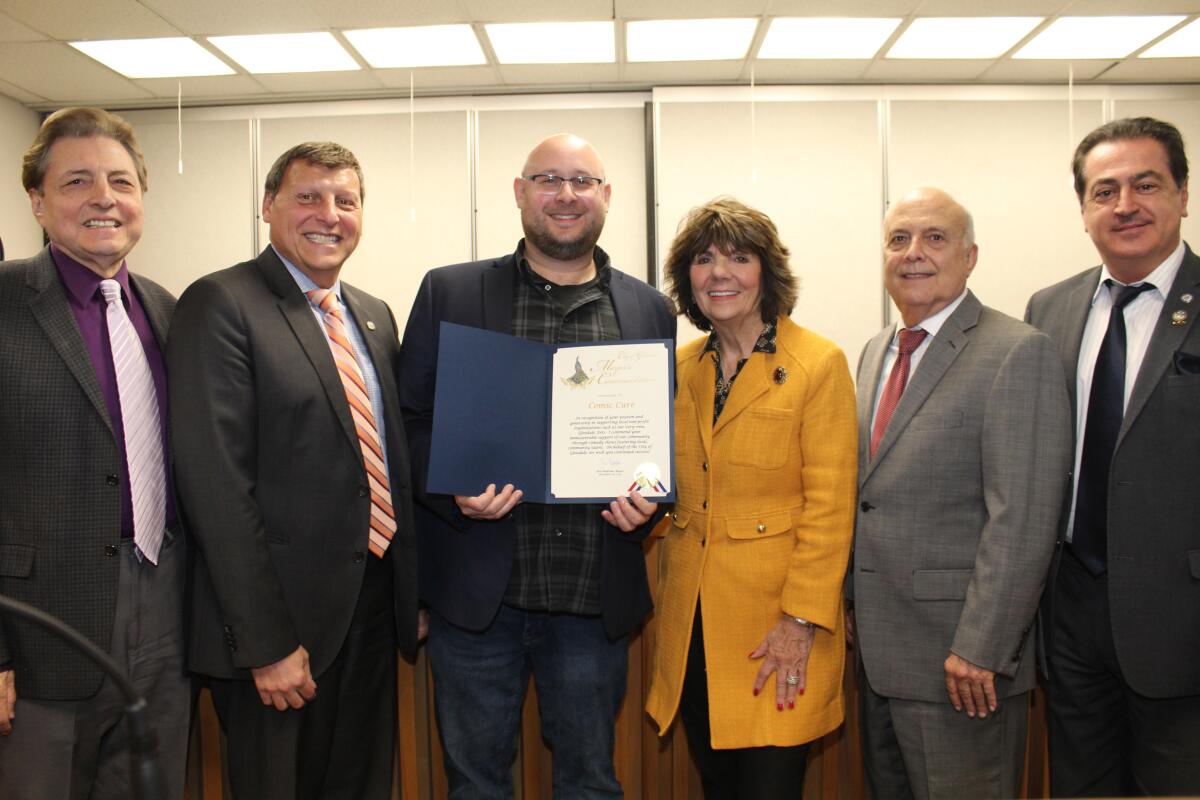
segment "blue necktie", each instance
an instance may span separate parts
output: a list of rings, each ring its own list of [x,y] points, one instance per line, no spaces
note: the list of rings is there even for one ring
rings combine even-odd
[[[1124,413],[1126,358],[1126,331],[1124,321],[1124,308],[1142,292],[1155,287],[1146,282],[1133,286],[1122,286],[1107,278],[1106,287],[1111,293],[1113,286],[1117,287],[1106,332],[1097,357],[1092,379],[1077,490],[1071,550],[1094,577],[1106,573],[1107,553],[1108,488],[1110,468]]]

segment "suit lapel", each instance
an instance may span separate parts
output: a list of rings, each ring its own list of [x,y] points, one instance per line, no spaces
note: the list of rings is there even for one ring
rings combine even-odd
[[[491,268],[484,270],[482,275],[481,316],[484,329],[508,335],[513,334],[512,317],[512,310],[517,272],[516,255],[510,255],[492,264]]]
[[[148,301],[140,278],[130,271],[129,278],[131,286],[137,295],[146,314],[153,333],[160,349],[165,349],[169,327],[169,314],[167,308],[160,303]]]
[[[880,443],[873,461],[877,463],[885,456],[910,421],[923,406],[946,373],[969,343],[968,330],[976,326],[982,305],[969,291],[961,304],[945,322],[924,353],[916,371],[912,373]]]
[[[89,400],[111,433],[112,425],[94,368],[58,275],[57,270],[47,247],[39,256],[38,260],[27,273],[27,285],[35,294],[30,301],[31,312],[46,334],[48,340],[57,351]]]
[[[1165,371],[1171,366],[1174,352],[1179,349],[1195,322],[1196,310],[1180,299],[1182,295],[1189,293],[1194,297],[1200,293],[1200,259],[1185,246],[1184,258],[1173,284],[1168,292],[1134,385],[1117,440],[1118,447],[1125,434],[1142,410],[1151,394],[1160,382]],[[1185,321],[1180,326],[1173,323],[1173,316],[1180,311]]]
[[[292,330],[299,344],[311,363],[350,444],[357,452],[358,444],[357,435],[343,386],[328,343],[307,299],[272,248],[268,246],[258,258],[257,263],[266,283],[278,297],[277,304]]]
[[[697,410],[696,418],[693,422],[698,426],[699,434],[705,452],[705,461],[711,461],[713,429],[712,421],[715,398],[715,365],[711,355],[702,352],[695,364],[688,365],[688,375],[685,390],[691,394],[693,407]]]
[[[652,324],[652,316],[640,314],[638,296],[626,276],[618,271],[610,268],[610,295],[621,333],[622,339],[639,339],[648,338],[647,333],[642,326]]]
[[[773,369],[774,354],[752,352],[733,385],[719,419],[713,427],[714,437],[734,419],[753,404],[759,397],[767,392],[771,384],[770,374]],[[714,383],[710,383],[710,395],[715,383],[715,364],[711,367]],[[712,401],[709,405],[711,411]]]
[[[875,396],[879,389],[879,382],[884,379],[881,373],[885,355],[891,340],[895,335],[896,326],[894,325],[872,338],[864,351],[858,374],[857,413],[859,436],[859,463],[863,468],[863,477],[868,476],[875,465],[870,456],[870,447],[872,420]]]
[[[1067,386],[1073,412],[1077,409],[1077,367],[1083,334],[1099,278],[1100,268],[1087,272],[1082,281],[1078,283],[1068,296],[1063,318],[1061,323],[1064,334],[1057,338],[1061,356],[1068,372],[1066,376]]]

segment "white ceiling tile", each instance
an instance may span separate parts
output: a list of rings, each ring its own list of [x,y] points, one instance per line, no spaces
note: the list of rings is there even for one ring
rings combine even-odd
[[[311,3],[313,8],[327,26],[339,29],[408,26],[460,23],[473,21],[462,4],[453,0],[407,0],[400,2],[393,0],[356,0],[352,2],[332,3],[319,1]],[[497,10],[501,12],[510,6],[500,5]]]
[[[854,81],[860,79],[872,61],[865,59],[839,59],[837,60],[760,60],[755,63],[755,78],[758,83],[829,83],[841,81]],[[749,72],[747,68],[741,73],[744,79],[748,78]]]
[[[502,83],[508,85],[559,86],[566,84],[616,84],[620,79],[620,67],[614,63],[605,64],[501,65],[496,68]]]
[[[767,11],[771,16],[818,16],[874,17],[905,16],[913,12],[922,5],[921,0],[842,0],[834,5],[827,0],[772,0]]]
[[[1174,82],[1195,83],[1200,73],[1200,58],[1163,58],[1149,59],[1127,58],[1102,74],[1102,80],[1145,82]]]
[[[1145,15],[1187,13],[1192,14],[1200,12],[1200,4],[1195,0],[1079,0],[1070,6],[1069,15],[1074,16],[1123,15]]]
[[[55,42],[0,44],[0,75],[7,81],[54,102],[73,102],[96,103],[107,101],[121,101],[149,97],[149,93],[67,45]]]
[[[58,39],[104,39],[173,36],[183,33],[136,0],[69,0],[65,3],[42,0],[5,0],[5,11],[22,23]]]
[[[741,0],[735,3],[728,0],[614,0],[616,18],[637,20],[652,19],[755,17],[768,13],[769,0]]]
[[[612,0],[574,0],[568,4],[557,0],[522,0],[518,4],[508,0],[460,0],[471,20],[482,22],[531,22],[554,21],[613,20]]]
[[[879,80],[887,82],[896,82],[909,81],[922,83],[970,81],[983,72],[992,62],[987,60],[970,60],[942,59],[936,60],[914,59],[879,59],[868,67],[863,76],[864,80]]]
[[[0,12],[0,42],[39,41],[47,40],[47,36],[23,24],[7,14]]]
[[[922,17],[1016,16],[1050,16],[1068,12],[1074,13],[1075,5],[1069,0],[992,0],[986,3],[980,3],[969,0],[927,0],[920,5],[917,13]]]
[[[259,74],[254,76],[256,80],[272,92],[292,94],[310,92],[320,94],[339,91],[365,91],[383,88],[382,84],[371,70],[306,73]]]
[[[375,70],[375,74],[386,87],[400,89],[406,94],[409,87],[409,75],[413,76],[413,88],[416,94],[428,94],[430,90],[467,89],[496,86],[501,82],[495,67],[486,66],[413,69],[383,69]]]
[[[194,36],[305,32],[325,29],[328,25],[313,9],[294,0],[219,0],[142,0],[143,4],[180,29]]]
[[[185,106],[199,98],[232,97],[241,97],[259,94],[266,95],[267,91],[263,85],[250,76],[240,75],[187,77],[178,80],[182,85],[182,96]],[[138,79],[133,82],[158,98],[166,97],[175,100],[177,92],[177,78],[156,78],[154,79]]]
[[[662,62],[632,63],[624,65],[623,79],[640,84],[674,84],[695,82],[704,83],[720,81],[735,81],[739,79],[744,65],[744,61],[727,61],[723,62]]]
[[[30,104],[38,104],[46,101],[46,98],[40,96],[28,91],[22,87],[0,80],[0,94],[8,97],[21,103]]]
[[[1003,59],[995,62],[981,77],[986,82],[1060,82],[1065,86],[1068,82],[1068,67],[1073,68],[1073,79],[1077,82],[1092,80],[1112,64],[1112,60],[1057,61],[1051,60],[1017,60]]]

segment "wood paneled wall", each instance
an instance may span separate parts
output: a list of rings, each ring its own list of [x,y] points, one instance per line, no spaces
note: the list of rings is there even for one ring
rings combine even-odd
[[[653,618],[630,642],[627,696],[617,721],[615,756],[617,776],[630,800],[702,800],[699,776],[691,760],[683,730],[678,724],[661,739],[642,708],[648,691],[655,628]],[[396,800],[443,800],[448,795],[432,702],[433,683],[423,647],[413,665],[402,661],[398,675],[398,774],[393,795]],[[858,739],[857,682],[851,668],[844,678],[848,715],[844,725],[812,746],[803,792],[798,790],[794,800],[861,800],[866,797]],[[187,800],[227,800],[231,797],[222,769],[222,737],[207,692],[200,693],[189,763]],[[535,694],[532,684],[525,698],[519,749],[513,771],[516,800],[551,800],[551,755],[541,740]],[[1031,696],[1030,727],[1027,749],[1024,798],[1047,797],[1048,785],[1043,697],[1039,689]],[[652,587],[657,583],[657,538],[652,538],[645,549]]]

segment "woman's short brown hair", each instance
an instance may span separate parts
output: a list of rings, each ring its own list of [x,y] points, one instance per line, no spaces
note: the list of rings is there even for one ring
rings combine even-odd
[[[681,223],[666,258],[665,269],[668,293],[678,309],[699,329],[710,332],[712,324],[701,312],[694,298],[690,281],[690,268],[694,259],[713,245],[725,253],[739,252],[752,253],[760,259],[762,270],[760,312],[765,323],[792,312],[798,293],[798,282],[789,266],[789,251],[781,241],[776,227],[767,215],[731,197],[719,197],[690,211]]]

